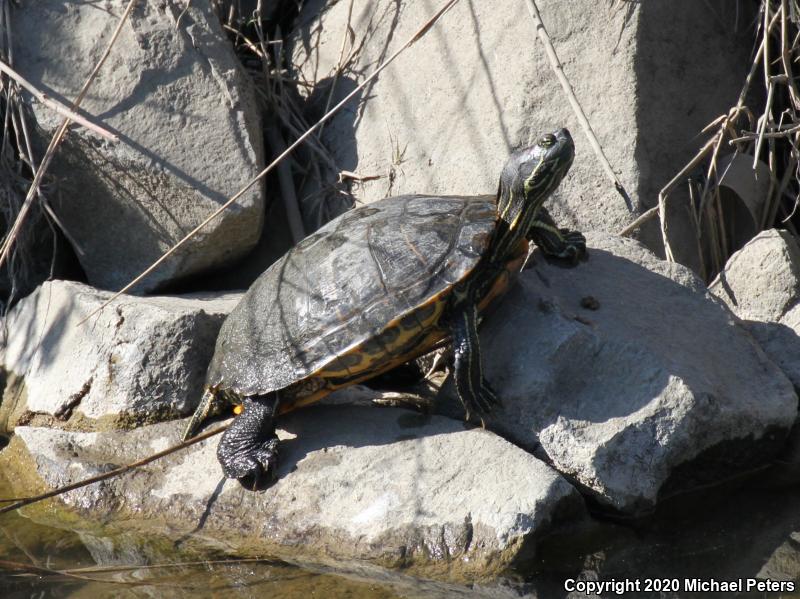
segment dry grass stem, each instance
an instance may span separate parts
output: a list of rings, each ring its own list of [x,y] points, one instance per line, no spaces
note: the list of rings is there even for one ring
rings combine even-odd
[[[91,577],[71,572],[67,570],[56,570],[32,564],[27,564],[11,560],[0,559],[0,567],[9,571],[41,577],[60,577],[72,579],[83,582],[105,582],[119,584],[130,584],[139,585],[144,584],[140,581],[122,581],[110,579],[103,579]]]
[[[628,235],[657,214],[661,217],[662,242],[668,260],[674,260],[675,253],[669,244],[666,221],[668,196],[685,181],[689,181],[689,208],[697,242],[697,251],[701,271],[706,280],[714,276],[744,241],[734,237],[742,235],[729,227],[735,227],[733,207],[724,205],[720,187],[719,164],[728,148],[738,153],[752,158],[752,168],[769,174],[762,197],[748,199],[751,203],[761,201],[757,206],[747,205],[755,217],[756,232],[775,225],[779,213],[789,217],[782,219],[786,227],[795,230],[790,218],[795,213],[800,195],[800,181],[798,177],[798,141],[800,137],[800,97],[793,73],[793,63],[800,58],[800,23],[795,0],[762,0],[755,53],[737,101],[727,114],[716,118],[701,131],[710,137],[699,151],[659,193],[657,207],[649,210],[621,231],[620,235]],[[757,92],[764,95],[757,120],[746,103]],[[704,257],[709,252],[713,262],[709,269]],[[703,165],[704,174],[700,178],[695,171]],[[700,179],[699,185],[691,179],[694,173]],[[756,76],[760,69],[762,78]]]
[[[544,45],[545,51],[551,66],[565,93],[569,102],[585,133],[595,154],[616,190],[623,198],[629,210],[633,212],[633,206],[629,195],[619,180],[599,143],[595,134],[565,74],[542,20],[535,0],[526,0],[528,8],[535,25],[538,37]]]
[[[348,7],[348,13],[344,32],[343,32],[339,56],[332,80],[325,107],[326,112],[329,110],[334,98],[336,86],[339,78],[345,67],[345,50],[349,39],[352,47],[355,35],[351,26],[352,15],[354,0],[350,0]],[[321,136],[324,125],[320,127],[319,134]]]
[[[52,138],[39,167],[36,171],[28,192],[21,208],[0,249],[0,268],[4,265],[8,259],[13,245],[30,210],[33,200],[38,194],[39,187],[56,151],[68,129],[70,120],[65,118],[56,133]],[[109,55],[115,43],[137,0],[130,0],[120,18],[105,50],[85,82],[73,103],[71,109],[77,109]]]
[[[119,141],[118,136],[112,133],[98,124],[93,123],[49,96],[42,92],[8,65],[0,59],[0,71],[12,78],[41,102],[68,119],[78,124],[110,141],[115,142]]]
[[[34,496],[21,498],[0,498],[0,503],[11,503],[10,505],[0,508],[0,514],[12,511],[31,504],[69,492],[88,485],[115,477],[148,464],[156,460],[200,442],[223,432],[227,429],[228,425],[224,425],[180,443],[140,460],[115,469],[108,472],[66,485],[45,493]]]
[[[314,125],[309,128],[280,154],[264,169],[235,194],[179,241],[139,275],[100,306],[84,318],[79,324],[83,324],[151,273],[189,240],[236,201],[248,190],[270,172],[293,151],[318,130],[320,126],[328,120],[374,79],[400,55],[428,32],[459,0],[447,0],[437,12],[410,37],[407,41],[339,102],[319,119]]]

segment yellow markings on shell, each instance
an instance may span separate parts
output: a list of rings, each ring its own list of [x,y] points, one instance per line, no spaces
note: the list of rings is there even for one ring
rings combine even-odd
[[[414,350],[403,355],[391,359],[381,366],[363,372],[361,376],[348,380],[340,385],[328,381],[328,386],[315,392],[308,396],[296,398],[292,401],[280,404],[278,414],[283,414],[317,402],[335,390],[363,382],[397,367],[426,353],[448,338],[450,332],[443,329],[435,328],[416,344]]]
[[[386,351],[377,356],[366,356],[362,363],[371,365],[360,370],[360,375],[349,378],[337,385],[330,380],[324,381],[324,386],[305,396],[297,396],[280,404],[278,413],[283,414],[314,403],[337,389],[360,383],[395,368],[428,352],[449,338],[451,331],[436,326],[447,303],[446,297],[450,290],[446,290],[430,299],[435,309],[431,315],[423,319],[423,326],[431,329],[413,348],[401,355],[393,357]],[[527,256],[528,242],[523,238],[517,245],[506,265],[505,269],[497,278],[486,295],[478,305],[479,312],[484,310],[507,290],[514,275],[518,272]],[[345,378],[353,375],[345,371],[332,374],[326,367],[308,377],[310,378]],[[405,316],[391,320],[383,331],[396,327],[400,329],[400,322]],[[391,346],[402,347],[402,340],[408,340],[412,337],[404,332]],[[347,353],[356,353],[361,351],[360,344]],[[417,326],[415,330],[418,334],[423,327]]]
[[[437,296],[429,300],[431,303],[390,321],[377,337],[381,337],[385,331],[397,330],[398,334],[381,348],[380,353],[370,353],[364,350],[362,343],[357,345],[331,362],[320,370],[316,375],[325,378],[350,378],[366,371],[370,377],[377,373],[378,368],[383,369],[383,364],[387,362],[393,363],[397,360],[393,356],[400,351],[422,331],[435,326],[441,316],[447,302]],[[434,308],[418,320],[414,318],[411,326],[406,322],[405,327],[402,321],[410,319],[429,305]],[[402,358],[398,364],[408,361],[410,352],[405,352],[397,357]],[[423,344],[417,343],[414,350]]]

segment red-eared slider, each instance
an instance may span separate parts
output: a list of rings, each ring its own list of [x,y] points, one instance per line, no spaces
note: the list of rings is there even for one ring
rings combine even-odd
[[[574,157],[574,144],[566,129],[542,136],[534,146],[513,153],[502,171],[497,196],[461,197],[414,195],[388,198],[347,212],[302,241],[268,269],[254,283],[223,324],[208,372],[205,393],[183,436],[191,437],[207,416],[234,402],[244,408],[225,432],[216,451],[226,477],[260,480],[273,472],[278,452],[274,421],[276,414],[316,401],[333,390],[371,378],[420,355],[450,338],[453,346],[455,387],[468,413],[486,414],[498,400],[483,377],[477,328],[479,311],[503,292],[528,255],[528,240],[536,242],[547,254],[574,262],[586,253],[583,235],[557,228],[542,205],[567,172]]]

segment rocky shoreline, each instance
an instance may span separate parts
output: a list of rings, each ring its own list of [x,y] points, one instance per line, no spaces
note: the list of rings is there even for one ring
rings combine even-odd
[[[729,39],[697,16],[706,9],[691,1],[667,20],[664,8],[645,2],[631,12],[590,2],[577,5],[541,1],[581,96],[606,98],[591,114],[599,134],[638,202],[630,213],[580,143],[572,174],[548,204],[559,223],[587,231],[589,260],[567,270],[535,251],[517,283],[484,321],[480,332],[486,375],[503,404],[485,423],[467,422],[450,379],[378,390],[360,386],[338,392],[321,404],[280,417],[278,426],[283,448],[277,482],[257,493],[221,476],[214,437],[135,470],[21,509],[30,521],[68,529],[118,557],[119,540],[143,561],[156,546],[161,557],[179,547],[199,555],[264,556],[370,580],[387,579],[404,592],[457,597],[471,588],[492,597],[523,596],[531,569],[559,559],[587,576],[645,560],[637,551],[654,546],[646,525],[662,509],[689,498],[687,511],[730,514],[719,489],[749,488],[751,474],[782,465],[770,485],[789,496],[800,478],[797,390],[800,386],[800,248],[795,237],[783,230],[767,229],[740,248],[708,286],[696,274],[694,234],[678,208],[670,233],[685,265],[659,259],[660,234],[645,226],[638,242],[616,234],[653,203],[659,186],[681,167],[682,145],[735,98],[740,81],[719,76],[740,64]],[[145,282],[103,306],[119,290],[263,168],[278,104],[266,102],[256,73],[243,67],[209,0],[193,0],[190,7],[171,1],[137,7],[122,35],[116,61],[83,107],[125,140],[116,146],[75,129],[54,166],[61,196],[53,207],[80,243],[73,249],[83,275],[67,281],[39,272],[40,286],[9,308],[3,320],[0,473],[15,497],[47,492],[147,457],[176,443],[198,401],[219,328],[253,278],[289,246],[294,233],[280,201],[288,178],[260,183]],[[303,225],[310,232],[346,205],[400,193],[489,194],[507,153],[556,123],[578,129],[539,53],[522,53],[511,41],[533,38],[522,2],[500,11],[462,5],[435,31],[329,122],[322,136],[292,163]],[[313,0],[306,3],[287,42],[280,85],[298,84],[291,94],[312,120],[422,21],[421,6],[380,0],[365,8]],[[98,56],[85,40],[107,36],[123,3],[110,2],[109,14],[84,4],[46,0],[11,10],[15,29],[33,32],[16,53],[17,68],[53,97],[70,98]],[[762,563],[737,563],[754,577],[799,577],[798,523],[776,503],[782,522],[766,526]],[[31,100],[36,143],[43,148],[58,123],[46,107]],[[656,84],[648,77],[654,52],[675,58]],[[419,68],[420,55],[447,58],[447,77]],[[712,74],[687,92],[679,65]],[[354,36],[343,72],[342,32],[348,22]],[[689,46],[684,29],[698,22],[705,33]],[[595,540],[613,528],[611,553]],[[640,539],[611,521],[641,526]],[[668,107],[658,95],[680,89]],[[62,50],[56,59],[45,54],[52,42]]]
[[[327,405],[300,410],[278,420],[284,447],[277,482],[265,492],[253,492],[222,476],[215,455],[216,437],[123,476],[67,493],[57,500],[86,522],[113,522],[118,530],[193,542],[197,548],[221,548],[234,555],[272,555],[295,562],[350,567],[362,563],[450,581],[487,580],[535,558],[538,540],[587,520],[587,507],[635,517],[650,513],[664,497],[696,490],[770,463],[783,449],[797,416],[797,397],[791,384],[738,319],[684,267],[660,261],[637,243],[599,234],[588,236],[591,258],[577,269],[563,269],[534,254],[533,263],[482,328],[488,377],[505,402],[483,430],[463,422],[463,412],[446,381],[432,408],[450,418],[405,409],[364,406],[364,398],[381,395],[366,388],[340,392]],[[52,282],[11,310],[6,325],[30,334],[12,336],[2,358],[15,383],[7,385],[0,417],[12,442],[0,454],[0,466],[18,495],[57,488],[143,458],[176,443],[193,404],[185,389],[198,393],[209,348],[200,343],[194,348],[181,340],[211,338],[236,296],[156,298],[123,297],[92,326],[73,326],[108,295],[75,283]],[[768,243],[784,248],[786,239],[769,231],[741,251],[736,264]],[[63,518],[61,509],[28,509],[48,523]],[[153,346],[174,352],[153,361]],[[589,310],[580,304],[590,293],[595,301]],[[361,405],[347,405],[349,396],[359,396]],[[740,292],[739,305],[755,300]],[[728,284],[739,289],[733,270]]]

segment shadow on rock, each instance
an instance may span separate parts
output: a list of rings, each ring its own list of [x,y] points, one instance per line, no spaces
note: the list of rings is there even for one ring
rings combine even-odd
[[[491,420],[492,430],[545,458],[602,504],[628,514],[650,510],[663,490],[670,493],[723,478],[765,462],[778,452],[796,414],[797,400],[792,385],[736,320],[685,267],[660,261],[635,242],[603,235],[590,235],[590,260],[572,269],[561,269],[536,257],[536,266],[520,274],[520,280],[480,330],[487,378],[503,399],[503,407]],[[461,410],[450,383],[443,388],[441,411],[457,418]]]

